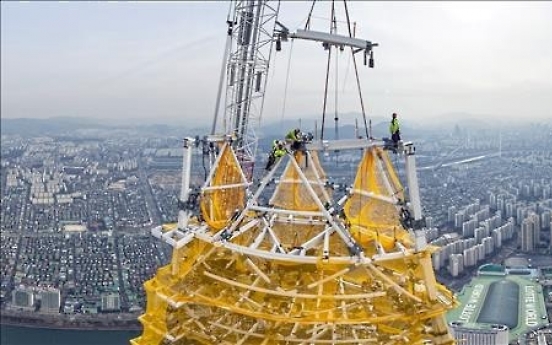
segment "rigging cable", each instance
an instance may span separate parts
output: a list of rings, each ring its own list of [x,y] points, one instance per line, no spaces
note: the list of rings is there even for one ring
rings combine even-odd
[[[334,140],[339,140],[339,127],[338,104],[338,98],[339,90],[338,86],[339,76],[339,60],[337,47],[336,46],[335,67],[335,84],[334,89],[335,97],[334,108],[335,112],[334,117],[334,123],[335,129]],[[333,23],[333,29],[335,34],[337,34],[337,23],[336,18],[335,11],[332,19]],[[338,164],[339,158],[339,151],[335,151],[335,163]]]
[[[314,7],[316,3],[316,0],[313,0],[311,8],[308,14],[308,16],[305,25],[305,30],[311,29],[310,28],[310,24]]]
[[[226,76],[225,70],[227,67],[229,54],[232,47],[233,29],[234,25],[236,22],[235,18],[232,18],[232,10],[234,1],[230,1],[227,16],[227,20],[226,22],[228,26],[226,44],[223,56],[221,69],[220,72],[220,77],[219,84],[217,92],[216,102],[213,121],[211,130],[211,134],[214,135],[216,131],[217,124],[221,98],[222,94],[222,87]],[[205,162],[205,158],[206,154],[210,154],[210,152],[205,150],[206,141],[203,141],[202,154],[202,165],[204,172],[204,179],[206,182],[208,174],[207,169]],[[223,118],[223,122],[222,127],[225,132],[227,131],[226,124],[226,113]],[[227,96],[225,93],[225,102]]]
[[[326,69],[326,73],[323,104],[322,120],[321,131],[321,135],[320,139],[323,140],[324,138],[325,121],[327,104],[328,91],[329,73],[330,67],[332,46],[329,43],[325,46],[328,50],[328,57]],[[331,15],[332,19],[334,17],[335,5],[335,4],[334,0],[332,0]],[[332,24],[330,21],[330,34],[332,31]]]
[[[216,99],[215,110],[211,131],[211,134],[214,135],[215,133],[218,120],[218,116],[220,105],[222,90],[225,78],[225,70],[227,66],[228,61],[228,57],[231,47],[232,43],[232,39],[233,23],[229,20],[227,20],[228,27],[226,43],[220,72],[220,76]]]
[[[348,83],[347,83],[349,75],[351,68],[351,64],[352,56],[348,56],[350,57],[347,60],[347,65],[345,69],[344,78],[343,80],[341,89],[344,94],[346,93]],[[353,29],[353,36],[356,30],[355,31],[356,24],[355,27]]]
[[[282,104],[282,109],[280,127],[281,125],[282,128],[285,115],[287,98],[289,82],[291,64],[291,60],[294,40],[292,40],[290,46],[286,75],[285,85],[284,90],[284,96]]]
[[[271,44],[268,57],[268,66],[272,66],[272,75],[270,78],[269,74],[271,69],[268,69],[268,72],[265,72],[266,76],[264,80],[263,91],[263,95],[266,91],[268,83],[269,83],[269,79],[272,80],[275,74],[276,67],[276,63],[277,59],[273,55],[274,44]],[[264,113],[265,97],[263,96],[260,107],[259,114],[258,126],[260,129],[260,124]],[[274,10],[276,13],[275,17],[275,21],[277,21],[280,10],[280,1],[278,1],[275,9]],[[275,26],[272,30],[275,31]],[[272,60],[272,65],[271,63]],[[256,148],[255,151],[256,153]]]
[[[234,21],[230,21],[230,15],[232,12],[232,1],[228,8],[228,13],[226,16],[226,24],[228,25],[228,29],[226,37],[226,45],[224,48],[224,54],[222,58],[222,65],[220,68],[220,77],[219,84],[217,92],[217,97],[215,107],[215,114],[213,117],[213,124],[211,127],[211,134],[215,134],[217,128],[218,116],[220,106],[220,102],[222,93],[222,85],[224,84],[225,76],[224,71],[228,62],[228,56],[232,47],[232,37],[234,25]]]
[[[225,134],[234,134],[230,132],[231,128],[232,121],[232,106],[228,107],[228,100],[234,98],[235,88],[229,88],[229,86],[233,86],[235,79],[235,74],[233,71],[232,65],[229,62],[230,59],[228,59],[226,68],[228,77],[225,94],[224,95],[225,112],[222,125]],[[237,16],[238,14],[237,9],[237,4],[235,0],[231,0],[229,6],[229,10],[227,18],[229,22],[231,17],[233,19],[232,24],[235,25],[238,23]],[[229,46],[229,50],[232,50],[233,42],[234,34],[229,37],[230,41]],[[236,5],[233,5],[234,2]]]
[[[358,72],[358,68],[357,66],[353,48],[351,46],[351,52],[355,73],[360,101],[361,108],[365,129],[366,134],[366,138],[370,140],[372,139],[368,131],[368,127],[366,115],[365,108],[362,95],[360,81]],[[348,1],[344,0],[345,11],[347,20],[347,25],[350,37],[353,37],[351,29],[349,13],[347,6],[347,2]]]
[[[334,116],[335,126],[335,140],[339,140],[339,134],[338,119],[339,121],[338,112],[338,70],[339,72],[338,65],[338,60],[337,51],[336,49],[335,66],[335,101],[334,108],[335,112]],[[333,30],[337,35],[337,27],[335,13],[334,11],[334,15],[332,19],[333,25]]]

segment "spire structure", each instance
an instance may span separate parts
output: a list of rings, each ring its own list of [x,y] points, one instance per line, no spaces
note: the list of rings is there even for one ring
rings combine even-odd
[[[252,192],[231,145],[222,144],[220,154],[211,175],[202,190],[202,221],[192,218],[182,246],[175,246],[172,262],[159,270],[156,276],[145,284],[147,295],[147,310],[140,320],[144,327],[142,336],[133,340],[131,344],[366,344],[453,344],[443,314],[455,305],[453,296],[447,289],[436,282],[431,264],[432,246],[416,246],[417,239],[401,223],[401,205],[404,200],[403,190],[385,150],[375,145],[366,148],[353,183],[346,194],[336,201],[315,151],[289,153],[278,162]],[[267,205],[261,204],[260,198],[270,181],[277,185]]]
[[[298,151],[288,150],[260,180],[253,182],[252,172],[257,142],[253,123],[259,120],[262,111],[268,67],[273,44],[279,49],[283,40],[295,39],[319,42],[326,49],[350,48],[352,57],[359,52],[371,60],[376,43],[354,37],[314,31],[309,27],[293,32],[277,21],[279,2],[260,0],[232,1],[229,17],[225,61],[211,134],[202,139],[185,138],[178,225],[156,227],[151,233],[173,246],[172,260],[145,284],[147,302],[146,311],[139,319],[143,326],[143,334],[131,341],[131,345],[192,344],[255,345],[382,344],[454,344],[445,320],[445,312],[456,305],[453,294],[435,280],[431,259],[434,248],[427,245],[424,234],[413,144],[400,142],[399,148],[371,137],[363,139],[305,142]],[[354,180],[348,185],[337,185],[328,180],[318,153],[334,150],[341,152],[361,149],[362,153]],[[200,144],[209,155],[210,170],[201,188],[190,188],[190,174],[193,167],[192,150]],[[408,188],[407,196],[388,156],[389,149],[404,157]],[[224,83],[226,88],[223,116],[218,116]]]

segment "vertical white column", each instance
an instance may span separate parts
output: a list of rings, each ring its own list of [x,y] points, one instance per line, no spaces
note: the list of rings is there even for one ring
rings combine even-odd
[[[186,209],[185,206],[188,201],[190,192],[190,186],[191,170],[192,160],[193,146],[195,139],[187,137],[183,141],[183,164],[180,195],[179,202],[178,227],[179,230],[183,230],[187,227],[190,215],[190,210]]]
[[[410,210],[412,214],[414,221],[420,221],[422,218],[422,213],[420,197],[419,188],[416,169],[415,154],[415,150],[413,144],[406,144],[405,147],[405,166],[409,191]]]

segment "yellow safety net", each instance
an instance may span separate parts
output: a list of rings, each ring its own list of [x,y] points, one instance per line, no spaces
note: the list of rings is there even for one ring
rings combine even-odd
[[[309,153],[311,159],[305,154],[300,152],[296,152],[293,157],[297,163],[296,165],[290,160],[286,167],[279,183],[271,199],[271,204],[282,209],[310,211],[319,209],[319,207],[307,186],[300,177],[300,171],[303,173],[317,197],[324,201],[326,197],[330,195],[323,184],[326,180],[326,175],[320,164],[317,153]]]
[[[409,235],[401,225],[397,207],[391,202],[393,197],[404,201],[403,189],[395,172],[391,165],[387,152],[375,147],[371,147],[365,151],[354,182],[352,195],[345,205],[344,210],[351,227],[352,234],[362,243],[366,244],[376,239],[387,250],[393,247],[397,239],[409,243]]]
[[[310,158],[301,152],[290,158],[271,200],[275,207],[249,211],[236,227],[237,235],[222,241],[205,238],[205,234],[196,236],[185,246],[174,249],[172,263],[159,269],[155,277],[145,284],[148,302],[145,314],[139,318],[145,329],[140,337],[132,340],[132,345],[197,344],[251,345],[334,344],[428,344],[451,345],[455,343],[448,332],[444,313],[455,305],[454,298],[448,290],[435,281],[429,250],[400,252],[395,244],[408,248],[410,244],[407,231],[401,227],[396,206],[382,198],[403,198],[402,190],[386,153],[378,149],[367,149],[359,166],[351,198],[345,205],[345,219],[338,215],[330,221],[321,214],[320,204],[330,195],[324,186],[326,176],[315,153]],[[239,168],[231,149],[222,150],[219,170],[214,173],[210,186],[223,188],[207,189],[202,200],[202,212],[210,228],[220,229],[229,223],[236,207],[243,207],[244,189],[232,186],[243,182]],[[333,230],[332,221],[351,234],[361,246],[367,260],[352,263],[348,248],[340,234]],[[397,253],[379,260],[373,256],[375,243],[381,244],[387,253]],[[309,247],[304,251],[297,251],[300,246]],[[307,184],[301,178],[301,172],[305,176]]]
[[[224,228],[235,214],[243,209],[245,202],[245,196],[244,175],[232,148],[228,145],[224,145],[220,154],[220,159],[212,178],[209,188],[204,190],[201,198],[200,205],[203,217],[209,226],[215,231]]]
[[[148,303],[146,314],[139,319],[145,327],[142,336],[132,341],[134,345],[189,344],[244,344],[251,345],[274,344],[354,344],[363,343],[386,344],[421,344],[424,340],[437,338],[447,325],[432,326],[432,322],[444,322],[443,313],[451,307],[439,301],[454,301],[450,292],[435,283],[435,278],[424,276],[423,265],[431,265],[429,254],[410,255],[408,264],[402,257],[381,264],[355,265],[329,263],[307,264],[295,264],[281,260],[252,257],[194,240],[185,251],[173,254],[180,258],[168,267],[160,269],[156,277],[146,284]],[[430,300],[428,290],[435,285],[440,300]],[[454,344],[449,337],[434,344]],[[176,264],[176,273],[171,273]]]

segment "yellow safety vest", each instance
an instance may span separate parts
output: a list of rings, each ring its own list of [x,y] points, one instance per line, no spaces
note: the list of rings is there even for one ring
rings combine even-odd
[[[399,131],[399,123],[397,118],[393,119],[392,118],[389,129],[391,134],[394,134]]]

